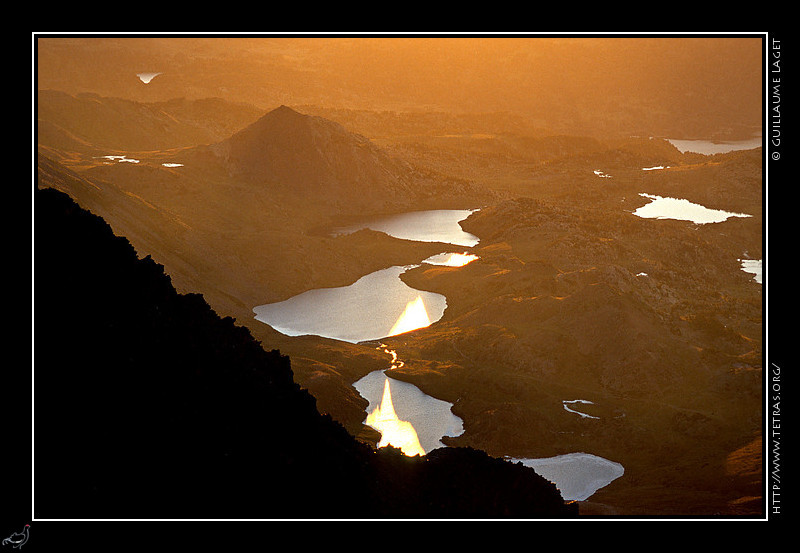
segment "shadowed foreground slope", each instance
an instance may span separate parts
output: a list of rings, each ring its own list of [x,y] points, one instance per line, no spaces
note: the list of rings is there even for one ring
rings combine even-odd
[[[577,515],[577,507],[562,500],[555,486],[521,465],[513,465],[468,448],[443,448],[423,458],[409,458],[392,449],[376,451],[355,441],[339,424],[318,413],[314,398],[294,383],[289,359],[276,351],[267,351],[231,318],[219,318],[200,295],[177,295],[162,267],[148,257],[140,261],[127,239],[115,237],[104,221],[79,207],[65,194],[49,189],[35,192],[35,308],[34,443],[35,518],[243,518],[494,517],[545,518]]]

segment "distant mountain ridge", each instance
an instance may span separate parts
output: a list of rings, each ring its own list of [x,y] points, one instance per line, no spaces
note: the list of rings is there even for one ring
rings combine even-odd
[[[39,85],[50,88],[93,91],[140,100],[213,96],[224,90],[227,98],[262,106],[273,106],[290,97],[298,104],[363,107],[379,110],[425,105],[446,111],[492,111],[502,109],[537,117],[541,125],[560,133],[576,133],[670,135],[675,129],[702,134],[745,125],[761,126],[761,38],[756,35],[747,39],[724,37],[476,37],[260,37],[139,37],[44,38],[38,40]],[[135,75],[144,67],[165,72],[146,86]]]
[[[86,93],[74,95],[52,90],[40,90],[37,97],[37,142],[39,152],[54,160],[91,167],[103,166],[99,158],[112,154],[131,154],[142,165],[160,166],[163,161],[186,163],[185,174],[195,168],[192,187],[256,185],[269,191],[272,201],[298,203],[308,210],[313,204],[327,213],[389,212],[409,208],[422,209],[436,201],[435,207],[471,207],[494,195],[465,179],[452,177],[415,166],[385,151],[363,136],[346,129],[341,124],[316,115],[306,115],[284,105],[264,113],[261,109],[216,98],[197,100],[174,99],[166,102],[144,103]],[[131,178],[142,180],[113,165],[98,173],[98,178],[122,182]]]
[[[38,128],[38,143],[48,147],[86,153],[110,153],[106,150],[143,151],[193,146],[216,142],[256,120],[263,111],[255,107],[226,101],[219,98],[196,100],[176,99],[164,102],[147,103],[86,93],[73,95],[57,90],[38,90],[36,101]]]

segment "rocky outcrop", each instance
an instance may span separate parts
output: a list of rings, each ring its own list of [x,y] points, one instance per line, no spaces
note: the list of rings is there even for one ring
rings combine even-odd
[[[318,413],[314,397],[294,382],[289,358],[276,351],[267,351],[230,317],[219,318],[199,294],[178,295],[162,268],[149,257],[140,260],[126,239],[114,236],[103,220],[83,210],[62,193],[49,189],[36,191],[35,278],[35,517],[40,518],[225,518],[566,517],[578,514],[575,504],[565,504],[555,486],[532,471],[464,447],[425,457],[410,458],[390,449],[375,450],[355,440],[340,424]]]

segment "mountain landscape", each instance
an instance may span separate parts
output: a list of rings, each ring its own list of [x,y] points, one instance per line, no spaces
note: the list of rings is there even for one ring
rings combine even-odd
[[[531,87],[530,76],[511,77],[509,51],[525,61],[546,59],[559,45],[584,68],[583,81],[597,78],[598,106],[582,95],[572,68],[564,90],[577,101],[558,103],[549,82],[558,76],[550,61],[542,62],[539,100],[531,106],[516,91],[502,108],[476,91],[462,110],[435,94],[427,71],[394,89],[369,55],[362,62],[374,72],[372,96],[344,54],[361,43],[354,39],[333,40],[324,53],[306,39],[42,39],[38,43],[36,190],[34,194],[35,347],[51,350],[35,364],[36,437],[37,516],[102,519],[109,505],[121,517],[347,518],[398,517],[758,517],[763,515],[763,285],[742,269],[742,261],[764,258],[764,157],[760,145],[711,155],[678,149],[676,139],[744,140],[760,133],[760,99],[736,74],[761,83],[760,64],[748,65],[753,39],[710,39],[706,50],[726,68],[694,91],[651,94],[656,82],[613,88],[585,61],[600,50],[608,67],[617,67],[616,41],[595,43],[545,42],[536,56],[513,41],[487,39],[473,57],[499,64],[494,79]],[[252,309],[312,290],[349,286],[366,274],[393,266],[411,266],[400,279],[414,289],[443,294],[448,302],[442,318],[426,327],[374,342],[351,343],[312,335],[288,336],[255,319]],[[377,446],[380,434],[365,424],[367,402],[352,385],[389,362],[385,348],[403,361],[391,376],[451,404],[465,431],[420,459]],[[338,235],[334,230],[370,217],[433,209],[473,209],[459,225],[481,241],[465,249],[479,259],[459,268],[420,261],[453,248],[451,244],[405,240],[371,229]],[[539,459],[587,452],[623,465],[624,474],[581,501],[567,501],[551,482],[507,459]],[[680,198],[737,215],[711,224],[636,216],[651,197]],[[620,77],[638,68],[644,82],[645,52],[676,68],[695,40],[647,42]],[[438,51],[451,73],[467,52],[446,40]],[[174,68],[146,84],[134,78],[143,65]],[[117,60],[103,75],[85,69],[88,57]],[[145,496],[168,488],[181,502],[153,505]],[[281,481],[279,508],[257,499]],[[395,51],[379,40],[369,54],[390,59]],[[609,107],[623,97],[634,112],[620,116]],[[428,40],[419,43],[420,60],[437,59]],[[57,473],[50,459],[57,451],[72,452]],[[687,82],[703,73],[696,64],[681,66]],[[248,60],[265,71],[247,85]],[[712,114],[695,119],[713,95],[718,101]],[[206,499],[198,497],[197,481],[208,484]],[[72,234],[77,219],[92,228]],[[580,400],[582,417],[565,407]],[[101,250],[87,249],[96,239],[108,244]],[[306,512],[311,497],[325,500]],[[216,509],[235,501],[239,509]]]
[[[58,275],[42,284],[38,298],[50,313],[63,314],[51,323],[59,331],[46,334],[48,348],[41,353],[36,373],[37,472],[36,514],[38,518],[106,519],[111,518],[358,518],[565,517],[577,514],[577,505],[565,503],[554,485],[524,466],[512,465],[470,448],[446,448],[426,457],[407,458],[392,448],[375,451],[350,437],[341,425],[317,411],[314,398],[294,382],[289,357],[262,348],[244,328],[216,315],[199,294],[178,295],[163,271],[149,256],[141,260],[126,239],[114,236],[107,224],[52,188],[38,191],[35,201],[43,232],[36,239],[44,274]]]

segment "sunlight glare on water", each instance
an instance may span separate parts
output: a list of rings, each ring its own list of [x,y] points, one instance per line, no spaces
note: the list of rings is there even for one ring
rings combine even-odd
[[[396,447],[407,439],[400,437],[411,433],[408,427],[413,428],[416,437],[410,443],[418,442],[426,454],[440,447],[446,447],[441,438],[458,436],[464,433],[463,421],[452,413],[453,404],[428,395],[412,384],[388,377],[389,370],[374,370],[354,383],[353,387],[368,403],[365,413],[364,423],[379,431],[382,435],[387,434],[385,443],[391,442]],[[403,366],[403,362],[396,358],[393,350],[389,350],[392,355],[392,369]],[[406,448],[413,456],[420,452],[414,445]],[[403,421],[404,425],[389,421]]]
[[[431,322],[421,296],[417,296],[415,300],[409,301],[403,312],[391,329],[388,336],[393,336],[414,330],[430,326]]]
[[[379,448],[390,445],[401,449],[406,456],[425,455],[425,451],[421,445],[416,430],[410,422],[401,420],[397,417],[393,404],[389,379],[386,379],[381,403],[367,416],[366,424],[381,433],[381,439],[377,445]]]
[[[256,319],[269,325],[279,332],[291,336],[311,334],[355,343],[361,341],[374,340],[427,326],[441,318],[446,307],[446,298],[440,294],[417,290],[406,285],[399,277],[408,267],[395,266],[366,275],[350,286],[310,290],[281,302],[257,306],[253,309]]]
[[[476,246],[480,242],[476,236],[464,231],[459,223],[478,210],[472,209],[462,210],[433,210],[409,212],[368,220],[336,230],[333,235],[348,234],[366,228],[385,233],[396,238],[427,242],[440,242],[469,247]]]
[[[424,263],[453,267],[462,267],[480,258],[476,255],[465,252],[463,253],[444,253],[435,255],[428,258],[423,261]]]

